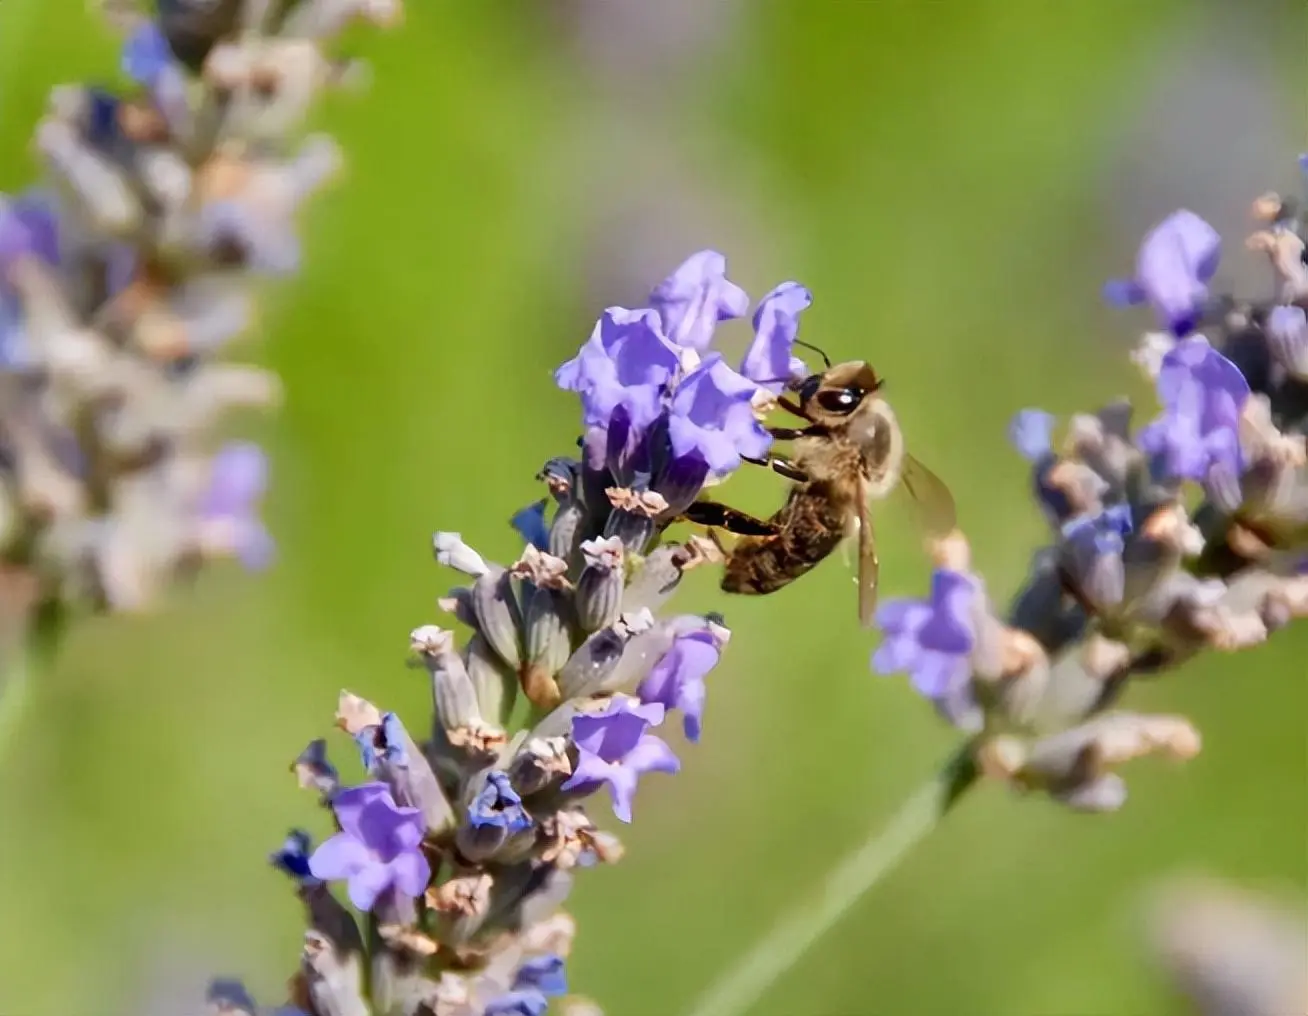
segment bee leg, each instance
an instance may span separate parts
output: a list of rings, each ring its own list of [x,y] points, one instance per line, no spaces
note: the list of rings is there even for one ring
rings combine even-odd
[[[798,482],[806,482],[809,478],[807,474],[792,462],[784,458],[771,455],[764,459],[757,459],[746,457],[741,457],[746,461],[769,468],[785,478]]]
[[[821,428],[812,427],[798,428],[767,427],[769,433],[775,440],[792,440],[821,433]]]
[[[809,416],[799,404],[782,395],[777,401],[777,407],[793,415],[805,420],[812,420]]]
[[[771,536],[780,530],[776,524],[755,517],[717,502],[709,501],[695,501],[681,514],[680,519],[709,528],[711,536],[714,529],[722,529],[737,535]]]

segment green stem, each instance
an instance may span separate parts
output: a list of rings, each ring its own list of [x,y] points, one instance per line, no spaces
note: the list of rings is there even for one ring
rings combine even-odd
[[[937,775],[904,803],[887,825],[881,827],[830,873],[818,893],[786,917],[733,967],[724,973],[691,1007],[690,1016],[740,1016],[750,1010],[846,913],[936,827],[959,797],[975,783],[978,775],[973,758],[973,743],[969,741],[948,760]]]
[[[0,763],[5,759],[23,716],[33,697],[33,683],[37,675],[49,669],[65,631],[66,614],[63,606],[56,601],[46,601],[34,610],[26,633],[17,643],[0,676]]]

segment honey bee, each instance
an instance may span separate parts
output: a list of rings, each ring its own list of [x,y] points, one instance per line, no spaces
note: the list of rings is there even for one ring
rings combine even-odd
[[[824,352],[799,342],[822,356],[826,369],[786,385],[799,401],[781,395],[777,406],[804,421],[803,427],[768,427],[773,439],[792,442],[792,455],[747,460],[765,466],[794,482],[784,504],[766,521],[711,500],[695,501],[682,515],[687,521],[740,536],[732,547],[721,547],[726,558],[721,587],[727,593],[760,595],[777,591],[812,570],[850,536],[858,539],[859,618],[866,627],[873,622],[878,592],[879,560],[870,505],[902,485],[919,507],[919,520],[931,535],[944,536],[956,527],[956,509],[950,490],[935,474],[907,452],[895,413],[879,392],[884,382],[867,362],[855,361],[832,365]]]

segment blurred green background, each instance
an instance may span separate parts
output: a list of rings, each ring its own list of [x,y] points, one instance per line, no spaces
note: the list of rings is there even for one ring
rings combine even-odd
[[[531,476],[545,458],[571,449],[577,408],[548,375],[585,337],[601,306],[633,294],[595,294],[587,279],[597,225],[587,204],[604,172],[603,151],[570,147],[610,98],[559,43],[547,0],[412,0],[403,31],[358,40],[377,72],[369,93],[329,99],[320,118],[351,154],[348,175],[309,212],[304,276],[269,293],[259,344],[242,350],[283,373],[289,398],[278,418],[246,428],[269,446],[277,470],[268,512],[281,560],[262,580],[220,569],[157,618],[86,623],[43,683],[0,772],[0,1012],[25,1016],[134,1012],[176,972],[242,973],[260,1001],[277,1002],[297,959],[302,917],[288,886],[264,862],[289,826],[327,827],[286,766],[309,738],[330,732],[337,690],[347,687],[424,724],[426,684],[403,666],[409,628],[437,619],[435,600],[453,581],[430,560],[429,533],[454,528],[487,555],[507,560],[519,547],[504,520],[540,493]],[[980,566],[999,595],[1013,590],[1040,532],[1021,461],[1004,443],[1010,413],[1031,403],[1065,414],[1141,388],[1122,355],[1145,320],[1101,309],[1100,280],[1127,268],[1146,221],[1112,222],[1114,140],[1162,52],[1208,13],[1181,0],[977,0],[971,3],[745,0],[720,58],[670,86],[661,103],[695,175],[749,208],[758,242],[728,253],[735,278],[755,296],[793,276],[816,293],[804,333],[839,358],[869,357],[885,375],[915,451],[953,484]],[[1207,662],[1134,692],[1135,706],[1188,713],[1205,732],[1205,753],[1185,767],[1138,763],[1124,812],[1092,819],[986,788],[778,983],[757,1014],[1133,1014],[1171,1011],[1172,1001],[1139,955],[1138,894],[1155,876],[1190,867],[1301,892],[1308,880],[1308,634],[1299,629],[1265,650]],[[666,1016],[682,1009],[929,774],[953,740],[905,684],[868,674],[869,637],[856,628],[849,574],[834,562],[775,598],[722,602],[710,574],[695,572],[677,607],[725,610],[735,638],[711,685],[704,743],[680,748],[684,772],[644,783],[621,866],[583,873],[573,900],[581,931],[569,976],[613,1016]],[[51,84],[116,74],[115,46],[80,0],[0,1],[0,190],[31,178],[27,140]],[[1263,4],[1265,23],[1288,17],[1260,51],[1286,106],[1303,108],[1303,9]],[[919,592],[927,576],[908,529],[887,517],[884,580],[891,593]],[[762,508],[780,494],[770,477],[738,477],[735,500]],[[351,773],[353,746],[337,733],[332,748]],[[1288,167],[1268,163],[1266,186],[1284,185]],[[1236,127],[1214,117],[1211,145]]]

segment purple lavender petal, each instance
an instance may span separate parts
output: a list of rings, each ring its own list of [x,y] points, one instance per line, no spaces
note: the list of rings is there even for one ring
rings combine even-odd
[[[692,255],[650,293],[649,302],[659,315],[663,332],[672,343],[703,352],[710,347],[717,322],[743,316],[747,312],[749,300],[744,291],[726,278],[726,258],[713,250],[704,250]]]
[[[512,991],[491,1000],[482,1011],[481,1016],[545,1016],[549,1003],[545,995],[537,990],[529,989],[520,991]]]
[[[415,808],[400,808],[395,805],[388,790],[388,794],[373,799],[365,806],[359,817],[359,838],[384,861],[389,862],[403,852],[416,849],[421,841],[423,833],[423,822],[420,810]]]
[[[1103,299],[1111,306],[1122,308],[1139,305],[1145,302],[1147,298],[1144,290],[1134,281],[1126,279],[1116,279],[1105,283],[1102,290]]]
[[[1185,388],[1195,382],[1210,393],[1224,393],[1241,406],[1250,393],[1250,386],[1238,367],[1214,348],[1201,336],[1193,336],[1176,343],[1163,357],[1156,384],[1157,396],[1164,407],[1172,407]]]
[[[363,843],[348,833],[342,832],[331,837],[318,846],[308,860],[308,870],[314,877],[324,881],[345,880],[373,861],[372,854]]]
[[[530,545],[540,550],[547,550],[549,545],[548,526],[545,520],[546,501],[542,499],[518,511],[509,520],[511,527]]]
[[[431,867],[425,856],[419,850],[410,850],[397,856],[389,863],[394,884],[403,894],[412,898],[420,897],[425,893],[431,878]]]
[[[241,515],[248,511],[250,507],[265,491],[267,479],[267,460],[262,450],[253,443],[228,443],[215,455],[211,465],[211,482],[201,511],[207,515]]]
[[[673,455],[685,457],[698,451],[714,473],[724,474],[738,467],[742,456],[756,458],[766,453],[772,439],[755,417],[750,401],[757,386],[726,365],[718,354],[705,358],[698,368],[685,378],[673,394],[668,429]]]
[[[29,254],[33,246],[33,240],[30,230],[13,203],[0,194],[0,278],[7,274],[16,260]]]
[[[1215,273],[1220,260],[1221,246],[1220,236],[1212,226],[1193,212],[1180,209],[1158,224],[1143,240],[1137,256],[1135,279],[1162,325],[1179,337],[1188,334],[1196,324],[1201,309],[1208,296],[1207,283]]]
[[[386,784],[381,782],[372,782],[340,790],[331,800],[331,806],[337,820],[343,831],[356,839],[360,839],[360,821],[365,808],[375,800],[383,796],[389,796],[390,791]]]
[[[238,557],[243,567],[250,571],[261,571],[270,565],[275,556],[276,542],[264,525],[257,519],[250,519],[241,529],[237,551]]]
[[[932,615],[919,631],[917,636],[923,646],[934,651],[953,655],[966,654],[972,650],[974,637],[971,627],[970,604],[974,589],[970,579],[958,573],[938,568],[933,574],[931,596]]]
[[[60,264],[60,250],[58,216],[54,196],[41,191],[29,190],[12,202],[14,213],[27,230],[30,252],[52,267]]]
[[[1151,456],[1166,478],[1204,481],[1215,466],[1230,476],[1238,477],[1243,471],[1243,459],[1238,436],[1239,420],[1251,389],[1237,367],[1209,345],[1202,337],[1193,337],[1178,343],[1163,359],[1156,388],[1165,409],[1160,417],[1141,431],[1136,440],[1143,451]]]
[[[656,702],[668,709],[677,709],[683,713],[683,724],[687,738],[693,742],[698,741],[706,692],[704,678],[719,663],[721,647],[716,637],[708,629],[700,629],[678,636],[671,647],[656,663],[638,689],[637,694],[643,702]]]
[[[123,47],[121,61],[123,71],[135,81],[151,88],[164,70],[172,64],[172,52],[163,33],[157,24],[151,21],[143,24],[128,38]]]
[[[925,653],[911,677],[911,684],[922,696],[934,701],[946,697],[954,686],[961,680],[965,680],[968,670],[966,658],[934,652]]]
[[[529,990],[536,990],[547,996],[562,996],[568,992],[564,959],[555,953],[549,953],[542,956],[526,961],[520,965],[516,973],[513,988],[518,991]]]
[[[615,764],[609,766],[603,781],[608,787],[614,814],[621,822],[628,823],[632,822],[632,810],[634,795],[638,786],[638,774],[624,766]]]
[[[347,894],[352,904],[361,911],[370,911],[379,896],[393,884],[392,873],[386,864],[372,863],[355,871],[347,880]]]
[[[643,384],[661,385],[667,382],[680,365],[676,347],[663,335],[657,314],[653,310],[612,307],[604,311],[588,339],[575,357],[558,368],[555,374],[556,383],[560,388],[582,392],[599,383],[614,383],[624,386]]]
[[[780,284],[761,300],[753,319],[755,337],[741,362],[740,374],[774,393],[780,392],[786,381],[805,370],[803,362],[793,356],[794,343],[798,333],[800,313],[812,304],[811,292],[798,283],[793,281]]]
[[[1026,460],[1035,463],[1052,452],[1052,434],[1055,423],[1053,415],[1038,409],[1024,409],[1015,414],[1010,424],[1008,433],[1009,441]]]
[[[660,772],[668,774],[675,774],[680,771],[680,761],[667,743],[655,735],[645,734],[623,762],[624,767],[639,775],[651,772]]]
[[[877,619],[885,634],[871,661],[872,669],[881,674],[908,671],[913,687],[955,723],[960,725],[972,718],[960,707],[952,712],[945,704],[969,702],[970,655],[975,642],[972,618],[973,602],[978,590],[977,581],[968,574],[939,569],[933,573],[931,594],[927,600],[893,601],[882,606]]]
[[[573,740],[579,747],[606,761],[618,762],[635,747],[645,730],[662,722],[665,711],[663,706],[656,703],[636,704],[623,700],[601,712],[577,715],[572,722]]]

